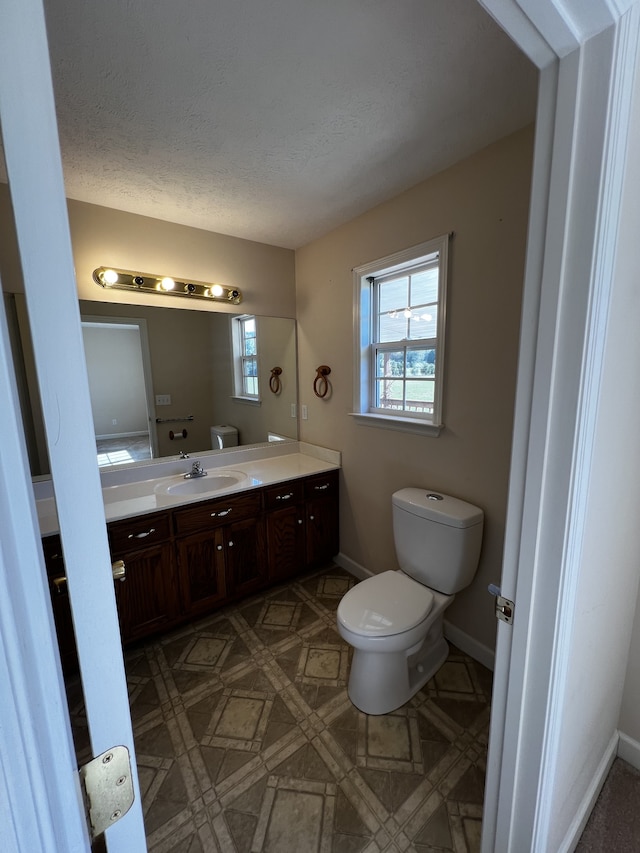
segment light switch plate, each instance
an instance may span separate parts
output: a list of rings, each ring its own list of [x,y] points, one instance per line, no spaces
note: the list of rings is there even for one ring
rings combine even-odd
[[[155,402],[157,406],[165,406],[171,404],[171,395],[167,394],[159,394],[155,396]]]

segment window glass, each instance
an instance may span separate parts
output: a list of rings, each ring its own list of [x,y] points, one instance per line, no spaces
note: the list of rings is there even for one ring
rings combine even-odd
[[[441,415],[448,242],[449,235],[436,239],[364,266],[355,270],[360,346],[356,359],[357,381],[355,414],[385,415],[404,419],[401,428],[407,428],[405,418],[414,418],[426,427],[438,427],[430,432],[437,435],[441,424]]]

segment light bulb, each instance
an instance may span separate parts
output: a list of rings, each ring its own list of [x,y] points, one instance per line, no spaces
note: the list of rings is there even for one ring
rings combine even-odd
[[[173,290],[175,286],[175,282],[172,278],[168,277],[163,277],[160,282],[160,286],[164,291],[168,291]]]
[[[404,316],[406,319],[410,319],[412,315],[411,309],[407,308],[404,311]]]
[[[211,287],[211,293],[212,295],[217,297],[222,296],[223,292],[223,289],[221,285],[217,284],[216,284]]]
[[[101,278],[106,284],[111,285],[115,284],[118,280],[118,275],[115,270],[111,269],[107,269],[103,271]]]

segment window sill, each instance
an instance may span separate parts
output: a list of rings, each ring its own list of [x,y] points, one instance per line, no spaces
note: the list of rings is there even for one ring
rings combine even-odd
[[[356,421],[360,425],[406,432],[433,437],[438,437],[444,425],[438,425],[422,420],[415,418],[392,416],[368,413],[349,413]]]
[[[261,406],[261,400],[254,398],[239,396],[232,395],[231,399],[236,402],[252,406]]]

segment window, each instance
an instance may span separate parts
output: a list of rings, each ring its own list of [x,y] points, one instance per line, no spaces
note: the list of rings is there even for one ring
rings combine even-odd
[[[252,400],[259,400],[258,359],[258,346],[256,317],[251,315],[244,315],[232,319],[232,334],[234,358],[234,392],[235,396]]]
[[[356,302],[356,396],[353,414],[361,423],[435,435],[441,430],[448,240],[446,235],[365,265],[354,270]]]

